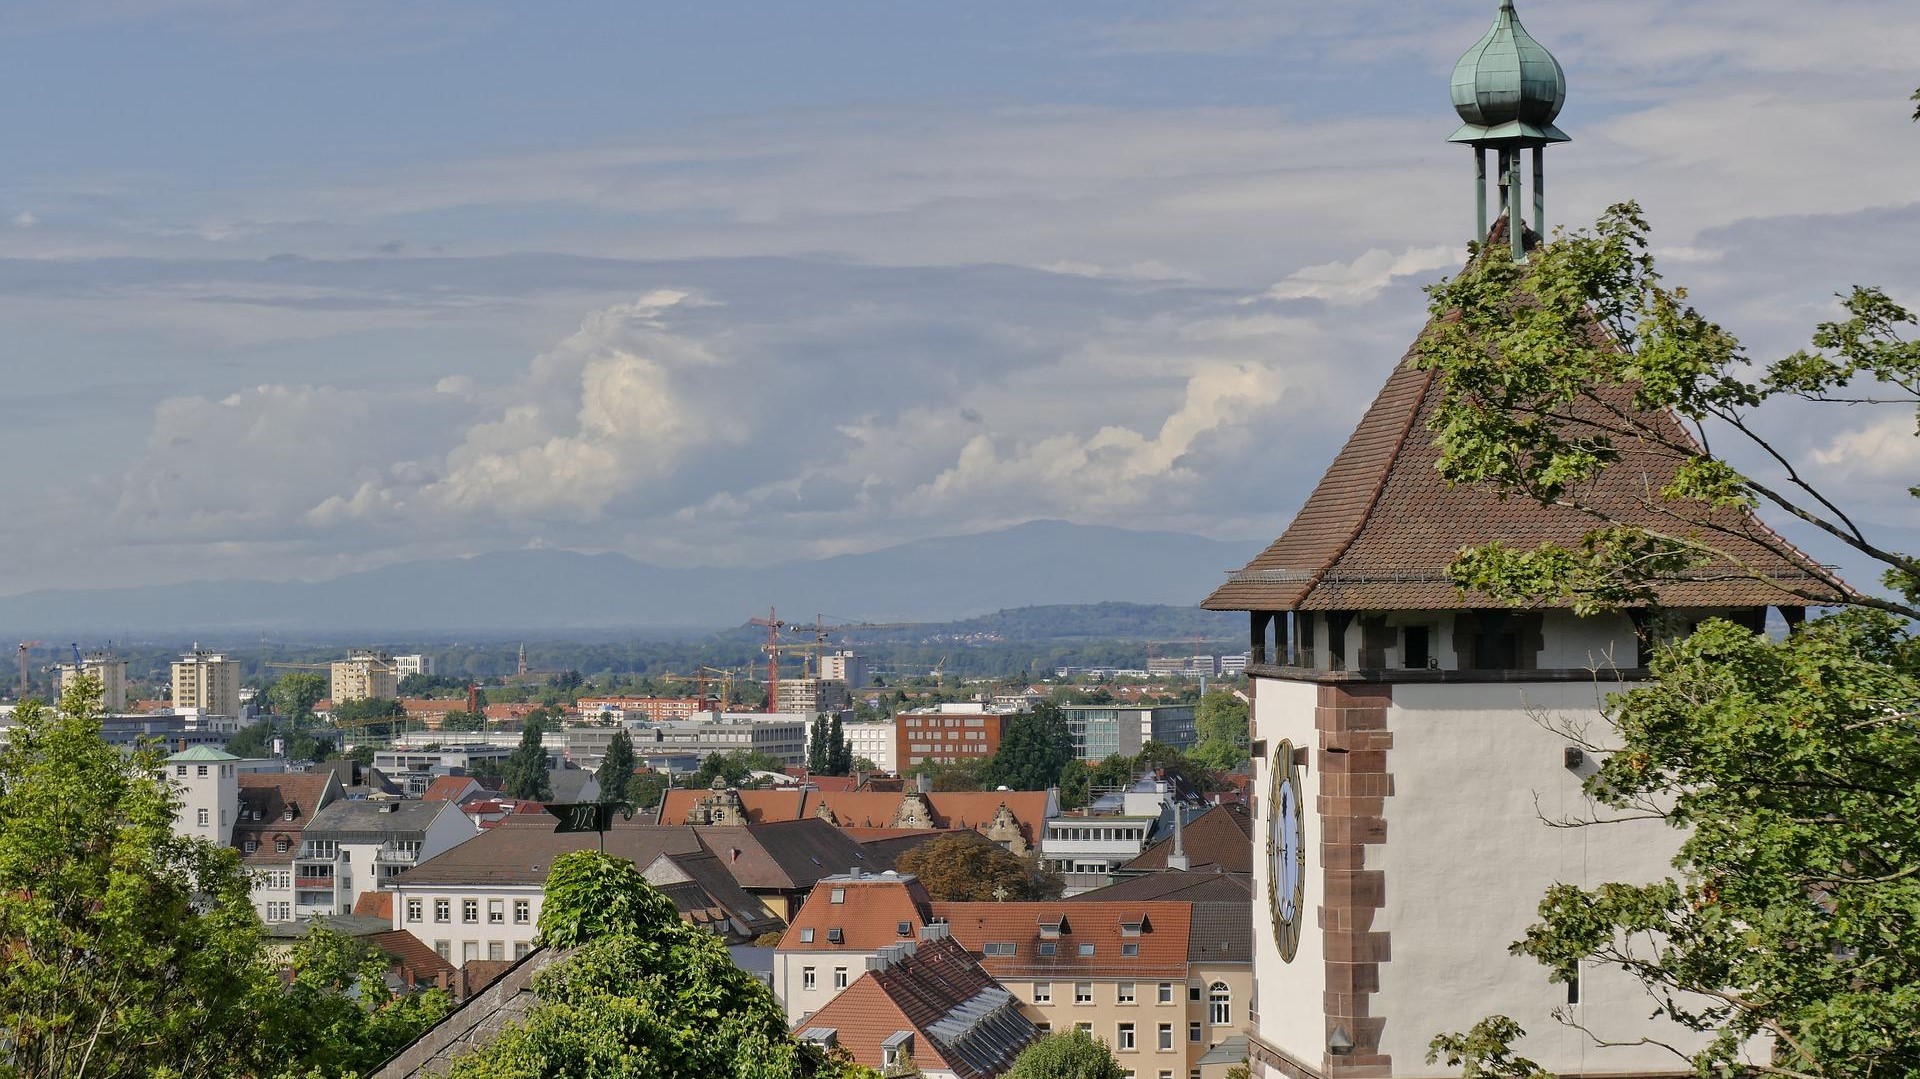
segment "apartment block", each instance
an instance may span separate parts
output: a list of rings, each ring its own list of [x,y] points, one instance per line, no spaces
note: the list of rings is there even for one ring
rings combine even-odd
[[[239,663],[219,653],[201,650],[197,646],[171,665],[172,704],[175,711],[226,716],[241,715]]]
[[[82,674],[89,674],[98,679],[102,686],[101,711],[105,713],[117,713],[126,711],[128,699],[126,678],[127,664],[125,660],[109,652],[91,652],[82,657],[78,663],[60,665],[58,669],[60,689],[63,693],[72,687]]]
[[[374,698],[392,699],[398,696],[398,684],[397,663],[393,657],[382,651],[370,649],[349,650],[348,659],[331,663],[330,697],[336,704],[356,700]]]

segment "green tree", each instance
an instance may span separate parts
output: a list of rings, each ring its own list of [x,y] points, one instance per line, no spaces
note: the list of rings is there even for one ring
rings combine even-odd
[[[1069,810],[1083,808],[1091,802],[1092,768],[1083,761],[1076,759],[1068,762],[1062,771],[1060,785],[1062,807]]]
[[[1247,761],[1250,756],[1250,718],[1248,704],[1233,692],[1213,689],[1203,696],[1196,708],[1196,744],[1189,756],[1194,762],[1212,771],[1229,771]]]
[[[540,942],[548,947],[578,949],[535,977],[536,1006],[489,1043],[453,1062],[448,1079],[557,1079],[574,1076],[642,1077],[733,1076],[742,1079],[809,1079],[813,1077],[871,1075],[795,1040],[788,1032],[784,1012],[768,987],[735,965],[719,938],[681,922],[671,901],[650,886],[632,862],[592,852],[575,852],[554,860],[538,925]]]
[[[1522,266],[1493,250],[1433,294],[1438,331],[1421,340],[1419,357],[1441,377],[1444,405],[1436,424],[1442,470],[1453,482],[1490,484],[1506,495],[1590,510],[1596,526],[1582,544],[1516,551],[1495,545],[1463,553],[1451,570],[1458,584],[1518,602],[1550,597],[1588,613],[1657,601],[1660,583],[1714,564],[1721,573],[1767,576],[1722,548],[1722,531],[1687,526],[1712,511],[1773,506],[1884,568],[1890,595],[1856,593],[1820,566],[1775,583],[1785,595],[1842,600],[1846,608],[1779,640],[1719,620],[1653,650],[1651,680],[1610,699],[1608,744],[1588,746],[1601,763],[1585,790],[1618,816],[1663,818],[1684,834],[1671,876],[1659,881],[1556,886],[1541,900],[1539,920],[1513,948],[1567,980],[1584,964],[1621,969],[1644,984],[1680,1032],[1706,1032],[1709,1044],[1687,1054],[1699,1075],[1748,1073],[1737,1049],[1752,1036],[1766,1036],[1774,1050],[1759,1072],[1831,1079],[1920,1073],[1920,869],[1920,739],[1912,704],[1920,698],[1920,653],[1906,619],[1920,613],[1920,564],[1871,533],[1763,435],[1762,408],[1779,401],[1807,415],[1847,400],[1913,409],[1920,400],[1920,345],[1900,335],[1915,319],[1876,289],[1856,289],[1841,301],[1847,318],[1819,326],[1809,349],[1754,369],[1733,337],[1698,313],[1656,274],[1637,207],[1615,206],[1594,230],[1546,243]],[[1584,502],[1580,493],[1615,463],[1631,441],[1680,461],[1678,478],[1659,493],[1668,528],[1623,519]],[[1435,1038],[1433,1052],[1475,1074],[1525,1075],[1532,1066],[1510,1052],[1519,1027],[1495,1015],[1468,1032]],[[1631,387],[1639,411],[1610,409],[1609,430],[1573,429],[1559,417],[1592,413],[1605,386]],[[1778,482],[1746,474],[1719,453],[1738,443],[1786,476]],[[1717,438],[1694,440],[1644,418],[1665,410]],[[1771,535],[1758,538],[1778,558],[1804,563]]]
[[[830,723],[827,742],[828,750],[826,775],[845,776],[851,771],[852,761],[852,752],[844,729],[843,718],[835,712]]]
[[[597,777],[601,801],[611,803],[622,803],[627,801],[634,777],[635,754],[631,737],[624,728],[613,736],[604,755]]]
[[[728,786],[738,787],[748,784],[754,771],[779,772],[783,766],[778,761],[758,751],[736,751],[731,753],[710,755],[702,761],[701,767],[694,774],[693,780],[696,786],[710,787],[716,778],[723,779]]]
[[[328,690],[327,679],[318,673],[295,670],[282,676],[268,689],[268,697],[277,713],[286,717],[296,725],[313,720],[314,705],[326,696]]]
[[[452,1010],[452,997],[439,989],[396,995],[386,983],[394,958],[322,925],[314,925],[292,948],[286,964],[290,979],[276,1007],[267,1013],[281,1057],[279,1066],[284,1076],[366,1075]]]
[[[397,719],[405,716],[405,710],[397,699],[373,697],[367,697],[336,703],[331,710],[334,722],[341,725],[368,723],[384,719]]]
[[[553,797],[547,754],[542,744],[542,728],[538,722],[529,721],[524,729],[520,743],[502,764],[502,772],[506,794],[513,798],[545,802]]]
[[[908,777],[929,776],[934,792],[954,792],[977,791],[985,789],[986,777],[991,761],[976,759],[962,759],[952,762],[924,761],[908,770]]]
[[[628,787],[627,800],[638,809],[650,809],[658,806],[665,792],[671,786],[670,777],[659,772],[648,771],[634,774]]]
[[[1087,1032],[1077,1029],[1044,1035],[1022,1051],[1006,1075],[1006,1079],[1123,1079],[1125,1072],[1105,1043],[1096,1040]]]
[[[337,752],[335,743],[332,739],[306,731],[295,731],[285,737],[286,758],[291,761],[322,761],[332,758]]]
[[[1012,853],[977,832],[968,830],[948,833],[915,847],[895,861],[899,872],[916,874],[935,901],[1037,901],[1059,898],[1063,882],[1036,856],[1024,857]]]
[[[443,718],[441,730],[452,732],[473,732],[484,731],[488,724],[485,714],[465,711],[450,711]]]
[[[143,750],[130,760],[99,737],[99,682],[87,676],[66,692],[55,709],[23,701],[0,752],[0,939],[7,942],[0,972],[0,1071],[20,1077],[111,1075],[239,1076],[265,1067],[267,1047],[258,1026],[242,1020],[275,991],[262,957],[262,937],[236,851],[174,835],[174,796],[161,778],[158,754]]]
[[[272,732],[270,723],[263,721],[245,727],[231,737],[226,744],[226,751],[242,758],[264,758],[270,754]]]
[[[1006,786],[1014,790],[1044,790],[1059,785],[1064,768],[1074,757],[1071,735],[1063,710],[1049,702],[1042,702],[1029,711],[1015,716],[1008,724],[1000,745],[984,777],[985,786]]]
[[[812,720],[809,729],[807,753],[807,771],[813,774],[828,774],[830,751],[827,717],[824,713],[818,713]]]

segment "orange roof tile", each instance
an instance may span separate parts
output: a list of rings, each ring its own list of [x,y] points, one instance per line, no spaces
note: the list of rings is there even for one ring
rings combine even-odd
[[[997,977],[1048,978],[1058,979],[1119,977],[1174,978],[1185,977],[1192,917],[1192,904],[1181,902],[937,902],[931,905],[933,916],[947,922],[954,937],[981,958],[987,970]],[[985,955],[987,944],[1011,945],[1013,955]],[[1043,931],[1044,926],[1061,925],[1057,934]],[[1137,935],[1126,928],[1129,924],[1141,927]],[[1138,954],[1125,954],[1132,945]]]
[[[836,876],[824,879],[815,886],[783,935],[778,951],[870,953],[899,942],[916,939],[919,927],[929,920],[931,897],[915,876],[884,873],[857,877]],[[834,894],[842,896],[842,902],[832,902]],[[833,940],[837,929],[841,940]]]

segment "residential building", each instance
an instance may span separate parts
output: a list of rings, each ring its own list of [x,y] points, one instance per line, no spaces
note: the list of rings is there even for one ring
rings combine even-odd
[[[783,925],[821,878],[872,863],[863,849],[837,829],[816,820],[764,825],[695,827],[618,823],[603,836],[606,852],[632,861],[675,902],[683,918],[733,941],[747,941]],[[597,848],[602,838],[592,833],[555,833],[553,817],[543,814],[512,814],[463,844],[417,865],[393,879],[395,927],[411,929],[457,966],[474,959],[511,959],[530,952],[543,899],[543,888],[552,860],[570,851]]]
[[[60,689],[64,694],[82,674],[90,674],[100,681],[102,689],[100,712],[108,714],[126,712],[128,700],[126,679],[127,661],[110,652],[97,651],[88,653],[72,664],[63,664],[58,667]]]
[[[984,760],[996,754],[1007,727],[1015,713],[1014,709],[996,710],[987,705],[968,702],[957,702],[901,712],[895,716],[896,746],[895,757],[896,771],[904,772],[926,761],[949,763]]]
[[[239,813],[237,756],[211,746],[202,745],[176,752],[163,759],[161,774],[179,792],[180,802],[176,810],[175,830],[178,834],[224,846],[229,845]]]
[[[582,697],[576,707],[581,716],[589,720],[604,719],[620,724],[636,721],[661,722],[690,719],[709,707],[710,702],[697,697],[664,697],[609,696],[605,697]]]
[[[240,697],[240,664],[220,653],[200,650],[197,645],[171,665],[172,705],[175,712],[237,717],[242,715]]]
[[[1061,876],[1068,895],[1111,884],[1113,873],[1139,856],[1152,836],[1159,816],[1108,815],[1065,815],[1047,821],[1041,852],[1053,870]]]
[[[394,658],[383,651],[372,649],[352,649],[344,661],[336,661],[331,664],[330,697],[335,704],[356,700],[374,698],[394,699],[398,696],[398,683],[397,664]]]
[[[1171,1075],[1224,1079],[1228,1063],[1204,1063],[1213,1049],[1242,1032],[1253,996],[1253,977],[1245,946],[1232,947],[1233,936],[1248,937],[1246,917],[1235,927],[1198,914],[1195,903],[1124,900],[1038,903],[933,903],[933,914],[1024,1007],[1029,1018],[1043,1030],[1084,1029],[1110,1046],[1123,1068],[1137,1076]]]
[[[1616,437],[1617,458],[1580,485],[1580,507],[1545,505],[1441,477],[1433,434],[1449,385],[1412,353],[1398,363],[1285,532],[1203,602],[1205,609],[1248,613],[1254,756],[1253,831],[1266,855],[1254,877],[1255,967],[1262,997],[1247,1031],[1254,1077],[1308,1079],[1445,1075],[1426,1059],[1432,1032],[1465,1030],[1487,1015],[1505,1015],[1528,1032],[1523,1051],[1545,1073],[1649,1076],[1687,1071],[1686,1058],[1707,1044],[1650,1003],[1633,972],[1593,963],[1565,984],[1508,946],[1524,936],[1547,889],[1665,879],[1681,835],[1657,817],[1570,831],[1542,818],[1585,812],[1591,766],[1563,732],[1608,727],[1597,682],[1618,693],[1647,682],[1648,646],[1666,631],[1713,615],[1761,631],[1774,611],[1791,627],[1833,593],[1822,570],[1741,506],[1662,501],[1687,453]],[[1568,139],[1553,123],[1565,101],[1566,78],[1507,2],[1453,72],[1454,101],[1466,124],[1451,139],[1508,163],[1499,217],[1486,229],[1484,183],[1475,257],[1525,259],[1527,246],[1549,230],[1541,189],[1545,147]],[[1522,610],[1458,587],[1446,570],[1460,551],[1498,542],[1510,550],[1577,549],[1599,519],[1664,535],[1712,535],[1717,555],[1661,583],[1656,608],[1581,615],[1569,597],[1548,597]],[[1576,446],[1621,428],[1652,428],[1687,446],[1687,426],[1673,414],[1639,409],[1632,386],[1601,384],[1551,422]],[[1522,151],[1534,151],[1534,221],[1523,222]]]
[[[897,774],[897,720],[890,718],[884,720],[846,723],[842,727],[852,755],[855,759],[866,758],[880,771]]]
[[[1146,671],[1148,675],[1157,677],[1183,675],[1187,672],[1187,657],[1174,656],[1170,657],[1148,657]]]
[[[396,681],[412,675],[431,677],[436,673],[432,656],[421,654],[391,656]]]
[[[853,695],[847,691],[847,683],[824,678],[781,678],[778,701],[774,702],[774,711],[812,716],[822,712],[838,712],[853,707]]]
[[[852,690],[864,688],[872,682],[868,660],[851,650],[838,650],[820,655],[818,670],[820,678],[839,682]]]
[[[302,829],[300,846],[293,860],[295,916],[350,913],[363,893],[388,887],[395,878],[413,866],[473,839],[479,831],[475,823],[453,803],[385,799],[361,801],[336,800],[319,809]]]
[[[670,762],[691,759],[695,767],[709,755],[739,752],[758,752],[783,765],[797,765],[805,762],[808,725],[806,719],[780,714],[738,713],[702,713],[693,721],[667,723],[633,732],[637,757],[658,768],[656,760]]]
[[[822,878],[784,931],[774,956],[772,986],[792,1025],[799,1025],[844,990],[865,968],[866,961],[897,944],[915,940],[921,928],[930,921],[931,898],[915,876],[887,871],[878,874],[858,870]]]
[[[675,789],[666,792],[655,819],[661,824],[755,824],[816,819],[848,830],[928,830],[973,829],[1020,855],[1038,848],[1047,820],[1060,814],[1058,791],[933,792],[916,789],[904,791],[830,791],[804,786],[790,789],[738,790],[722,788],[706,791]]]
[[[240,852],[242,863],[252,881],[251,898],[263,921],[270,923],[291,921],[296,917],[293,864],[301,849],[305,827],[320,809],[344,796],[337,772],[324,771],[309,773],[242,773],[237,776],[237,798],[239,810],[231,841]]]
[[[999,984],[939,925],[921,926],[919,939],[892,943],[866,961],[852,983],[794,1032],[801,1040],[847,1052],[858,1063],[886,1075],[905,1074],[908,1067],[927,1079],[992,1079],[1009,1069],[1021,1051],[1041,1034],[1024,1012],[1020,1001]]]

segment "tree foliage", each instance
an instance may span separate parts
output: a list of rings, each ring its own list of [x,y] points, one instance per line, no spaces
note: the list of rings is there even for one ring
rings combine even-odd
[[[441,989],[396,995],[386,983],[393,960],[389,955],[317,923],[294,946],[285,964],[291,977],[275,1008],[267,1013],[275,1020],[280,1072],[286,1076],[365,1075],[452,1011],[453,999]]]
[[[314,706],[328,694],[328,680],[316,672],[294,671],[281,676],[268,690],[268,697],[277,713],[297,723],[312,720]]]
[[[1216,772],[1230,771],[1250,759],[1250,711],[1247,703],[1234,693],[1223,690],[1212,690],[1203,696],[1196,708],[1196,743],[1188,758],[1202,767]]]
[[[1915,319],[1878,290],[1859,288],[1841,300],[1847,318],[1819,326],[1810,349],[1765,365],[1749,364],[1737,341],[1686,304],[1686,292],[1660,283],[1636,207],[1614,207],[1596,229],[1544,245],[1522,266],[1495,251],[1433,294],[1441,326],[1418,347],[1445,382],[1436,430],[1448,478],[1590,512],[1595,529],[1580,546],[1519,551],[1494,546],[1466,552],[1452,569],[1458,584],[1519,602],[1552,598],[1587,613],[1655,601],[1660,583],[1715,561],[1735,575],[1766,576],[1730,557],[1714,528],[1690,526],[1718,507],[1782,511],[1883,567],[1893,595],[1864,595],[1815,565],[1806,580],[1774,580],[1784,597],[1842,597],[1846,607],[1778,641],[1720,620],[1653,652],[1653,679],[1609,700],[1610,733],[1588,747],[1601,763],[1585,790],[1615,818],[1658,818],[1685,832],[1671,877],[1657,881],[1555,886],[1541,902],[1538,921],[1514,947],[1568,980],[1583,963],[1611,967],[1639,979],[1682,1038],[1706,1038],[1677,1050],[1701,1076],[1744,1072],[1739,1048],[1756,1034],[1775,1047],[1759,1071],[1826,1078],[1920,1074],[1920,714],[1920,656],[1906,619],[1920,612],[1920,565],[1877,538],[1764,435],[1756,413],[1768,404],[1808,417],[1835,405],[1913,409],[1920,403],[1920,346],[1900,335]],[[1585,485],[1619,459],[1618,446],[1632,438],[1680,460],[1679,478],[1649,501],[1671,527],[1620,520],[1583,500]],[[1525,1075],[1538,1070],[1507,1048],[1521,1031],[1493,1016],[1469,1032],[1435,1039],[1435,1052],[1474,1075]],[[1601,386],[1630,386],[1640,410],[1669,410],[1694,427],[1689,440],[1629,410],[1602,410]],[[1709,448],[1733,444],[1783,479],[1755,479]],[[1609,414],[1612,431],[1568,430],[1563,416]]]
[[[596,777],[600,790],[600,800],[609,803],[623,803],[627,801],[634,777],[635,754],[630,734],[624,729],[617,732],[610,741]]]
[[[1044,1035],[1023,1050],[1006,1075],[1006,1079],[1122,1079],[1125,1071],[1105,1044],[1096,1040],[1087,1032],[1076,1029]]]
[[[711,754],[702,761],[701,766],[693,775],[692,782],[699,787],[710,787],[716,778],[723,780],[727,786],[738,787],[751,785],[754,772],[779,772],[783,768],[779,761],[759,751],[736,751],[723,754]]]
[[[538,722],[528,721],[519,744],[502,764],[505,792],[509,797],[544,802],[552,799],[553,795],[548,766],[548,757],[542,743],[542,726]]]
[[[897,859],[896,868],[901,872],[917,875],[934,900],[943,901],[1035,901],[1059,898],[1063,883],[1037,855],[1023,857],[1010,852],[975,831],[955,831],[919,845]]]
[[[1014,790],[1045,790],[1059,785],[1064,768],[1074,757],[1071,735],[1064,712],[1058,705],[1043,701],[1028,711],[1014,716],[1007,725],[999,747],[983,778],[983,786],[1006,786]]]
[[[813,1077],[872,1075],[835,1060],[789,1036],[782,1008],[766,986],[734,964],[719,937],[683,924],[670,901],[649,885],[632,862],[592,852],[575,852],[554,860],[540,919],[540,942],[548,947],[576,949],[535,977],[538,1002],[522,1021],[489,1043],[455,1061],[449,1079],[555,1079],[584,1076],[655,1079],[684,1076],[732,1076],[741,1079],[805,1079]]]

